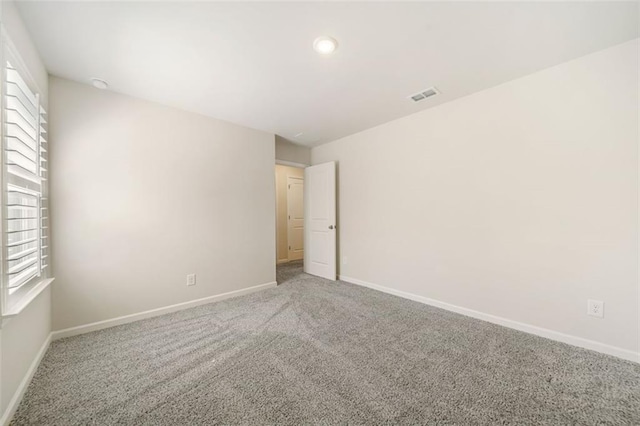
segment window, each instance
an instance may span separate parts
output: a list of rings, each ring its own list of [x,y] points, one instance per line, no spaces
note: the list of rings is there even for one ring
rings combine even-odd
[[[33,84],[29,82],[28,73],[18,66],[20,62],[16,56],[11,54],[10,48],[5,45],[3,62],[2,109],[3,124],[2,199],[2,273],[3,293],[6,307],[47,276],[49,247],[48,240],[48,208],[47,191],[48,163],[46,111],[41,104],[39,95]]]

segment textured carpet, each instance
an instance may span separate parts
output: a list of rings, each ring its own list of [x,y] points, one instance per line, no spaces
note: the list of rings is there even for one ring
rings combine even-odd
[[[277,288],[126,325],[53,342],[35,376],[13,420],[13,424],[81,425],[88,424],[146,424],[151,425],[258,424],[564,424],[640,424],[640,365],[540,338],[343,282],[331,282],[300,273],[300,264],[279,267]]]

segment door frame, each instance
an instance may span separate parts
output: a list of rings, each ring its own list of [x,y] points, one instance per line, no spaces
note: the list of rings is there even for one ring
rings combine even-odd
[[[278,187],[277,189],[278,182],[275,180],[275,198],[276,196],[275,205],[276,214],[275,219],[275,243],[276,247],[275,252],[275,264],[278,265],[290,263],[288,245],[289,247],[288,219],[286,224],[287,232],[287,245],[286,258],[278,258],[278,240],[279,236],[278,227],[278,218],[280,214],[280,209],[278,205]],[[276,179],[276,166],[279,165],[297,168],[302,170],[304,177],[304,169],[311,165],[283,160],[275,159],[274,170],[274,179]],[[288,216],[288,193],[287,196],[287,203],[286,212]],[[288,180],[290,174],[285,174],[285,180]]]
[[[276,164],[281,165],[293,167],[303,169],[310,166],[311,165],[306,164],[289,161],[276,159],[275,162]]]

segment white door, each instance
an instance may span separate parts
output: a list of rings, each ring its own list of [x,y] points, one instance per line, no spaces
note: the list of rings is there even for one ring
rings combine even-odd
[[[303,199],[304,189],[304,180],[301,178],[288,176],[287,181],[287,203],[288,225],[288,257],[289,261],[302,259],[304,251],[304,203]]]
[[[332,280],[336,280],[336,196],[335,163],[329,162],[305,168],[305,186],[304,199],[305,203],[304,222],[305,235],[304,242],[304,272]]]

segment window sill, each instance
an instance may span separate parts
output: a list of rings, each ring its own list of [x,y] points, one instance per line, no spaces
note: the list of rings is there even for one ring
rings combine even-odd
[[[2,325],[8,320],[20,314],[32,301],[36,299],[39,294],[43,291],[53,282],[55,278],[48,278],[39,282],[25,294],[20,298],[19,302],[10,307],[7,311],[2,313]]]

